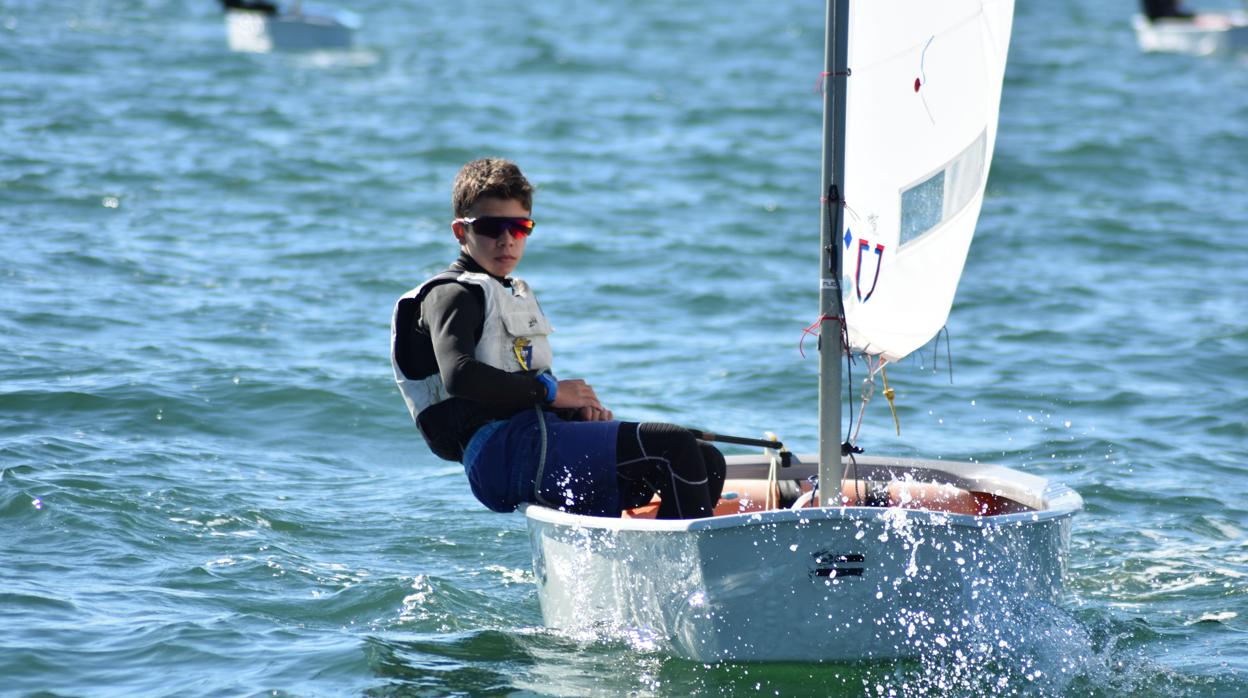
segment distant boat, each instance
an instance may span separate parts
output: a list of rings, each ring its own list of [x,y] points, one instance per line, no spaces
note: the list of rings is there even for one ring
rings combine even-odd
[[[1232,11],[1224,13],[1203,13],[1185,18],[1165,17],[1150,21],[1143,13],[1132,18],[1139,48],[1146,52],[1170,52],[1204,56],[1209,55],[1226,55],[1248,50],[1248,11]]]
[[[355,32],[359,26],[359,18],[352,12],[304,5],[297,0],[286,6],[267,0],[222,0],[230,50],[242,52],[265,53],[275,50],[287,51],[310,50],[335,50],[348,49],[353,46]]]
[[[1014,5],[1013,0],[828,0],[824,77],[824,152],[820,218],[820,450],[797,459],[775,445],[761,456],[729,456],[724,493],[711,518],[654,520],[653,503],[616,518],[582,516],[535,504],[524,505],[541,608],[546,625],[567,630],[614,630],[692,660],[822,661],[914,657],[967,641],[980,626],[996,632],[1027,629],[1012,610],[1049,607],[1061,598],[1073,516],[1084,506],[1078,493],[1056,482],[999,465],[935,460],[861,456],[841,427],[841,362],[848,352],[860,357],[872,377],[929,341],[946,322],[982,205],[993,153]]]

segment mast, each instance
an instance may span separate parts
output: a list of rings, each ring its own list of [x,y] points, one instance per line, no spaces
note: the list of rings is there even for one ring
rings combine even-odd
[[[821,242],[819,430],[819,506],[839,506],[843,468],[841,448],[841,372],[843,307],[839,284],[842,277],[842,245],[844,180],[846,94],[849,0],[827,0],[823,105],[823,157],[821,181]]]

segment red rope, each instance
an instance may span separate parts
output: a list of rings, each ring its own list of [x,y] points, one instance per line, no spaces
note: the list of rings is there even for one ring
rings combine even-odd
[[[816,94],[822,94],[825,80],[831,73],[827,71],[821,71],[815,85],[814,92]]]
[[[820,335],[821,325],[825,320],[829,320],[836,321],[843,331],[844,327],[843,319],[838,316],[832,316],[824,315],[803,330],[799,343],[799,352],[803,358],[805,357],[804,350],[804,341],[807,335]]]

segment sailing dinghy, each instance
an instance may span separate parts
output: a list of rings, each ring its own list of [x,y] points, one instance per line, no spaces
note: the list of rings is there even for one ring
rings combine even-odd
[[[928,342],[946,322],[983,200],[996,134],[997,118],[1013,14],[1013,0],[829,0],[826,39],[821,234],[820,453],[796,457],[776,447],[758,456],[729,456],[726,489],[713,517],[691,520],[654,520],[651,506],[627,512],[619,519],[580,516],[537,505],[524,507],[543,618],[548,626],[573,632],[615,630],[691,660],[833,660],[911,657],[959,642],[963,632],[994,619],[1009,622],[1011,604],[1051,604],[1060,598],[1072,516],[1083,507],[1079,494],[1045,478],[989,464],[859,456],[841,431],[841,365],[847,355],[866,364],[871,377]]]
[[[1225,55],[1248,51],[1248,11],[1231,11],[1223,13],[1202,13],[1189,18],[1162,18],[1150,21],[1146,15],[1138,14],[1133,17],[1133,25],[1140,50],[1146,52],[1163,52],[1180,53],[1200,56]]]
[[[281,6],[272,0],[222,0],[224,10],[228,44],[233,52],[267,53],[274,50],[338,50],[351,48],[360,22],[354,13],[329,8],[304,7],[300,0],[295,0],[288,6]]]

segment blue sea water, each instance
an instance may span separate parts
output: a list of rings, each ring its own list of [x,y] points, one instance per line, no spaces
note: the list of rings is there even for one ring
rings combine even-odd
[[[217,4],[206,0],[0,1],[0,694],[60,696],[203,695],[871,695],[1241,696],[1248,686],[1248,59],[1139,54],[1129,24],[1134,2],[1020,2],[988,197],[949,326],[952,372],[942,343],[894,368],[902,436],[882,403],[872,405],[860,439],[870,452],[993,461],[1065,482],[1083,494],[1088,508],[1074,522],[1066,604],[1014,647],[884,664],[693,664],[621,637],[569,637],[542,628],[522,517],[490,513],[473,500],[459,466],[430,456],[413,429],[389,374],[388,325],[392,300],[453,258],[448,187],[462,162],[487,153],[517,159],[537,186],[536,229],[522,268],[553,320],[559,374],[586,377],[615,413],[753,435],[770,429],[803,451],[816,446],[816,361],[797,352],[801,329],[816,318],[822,4],[811,0],[657,3],[340,1],[363,18],[358,48],[345,54],[230,54]]]

